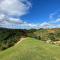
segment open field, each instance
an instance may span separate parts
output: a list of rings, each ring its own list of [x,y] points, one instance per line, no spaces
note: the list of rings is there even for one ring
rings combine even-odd
[[[53,44],[48,44],[42,41],[34,39],[35,38],[28,38],[30,37],[26,38],[18,44],[12,47],[7,49],[4,51],[0,52],[0,60],[60,60],[60,46],[52,45]]]

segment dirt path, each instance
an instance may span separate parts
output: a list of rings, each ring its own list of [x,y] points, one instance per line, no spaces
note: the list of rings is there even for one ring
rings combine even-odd
[[[27,38],[21,38],[20,41],[19,41],[14,45],[17,45],[21,43],[22,41],[26,39]]]

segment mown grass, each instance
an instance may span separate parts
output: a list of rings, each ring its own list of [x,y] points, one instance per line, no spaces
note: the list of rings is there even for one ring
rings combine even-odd
[[[46,44],[45,42],[31,38],[27,37],[29,38],[27,38],[21,42],[21,43],[10,48],[4,51],[0,52],[0,60],[60,60],[60,46],[53,45],[49,44]]]

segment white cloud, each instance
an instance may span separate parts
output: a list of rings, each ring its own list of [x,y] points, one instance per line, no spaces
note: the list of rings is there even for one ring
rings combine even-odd
[[[56,19],[52,21],[49,21],[49,22],[43,22],[41,24],[31,24],[23,21],[23,20],[21,20],[21,16],[25,15],[25,14],[27,14],[31,6],[31,3],[28,0],[0,0],[0,27],[13,28],[13,29],[20,29],[20,28],[23,28],[23,29],[31,29],[31,28],[39,29],[39,28],[55,28],[56,27],[57,28],[57,27],[60,27],[60,24],[56,24],[57,22],[60,22],[60,11],[56,11],[56,12],[54,12],[49,15],[49,18],[51,18],[51,19]],[[14,17],[17,17],[17,18],[14,18]],[[13,16],[15,16],[13,17]]]
[[[51,13],[49,16],[50,19],[52,19],[47,22],[46,21],[39,24],[34,24],[36,25],[35,28],[46,28],[44,29],[49,28],[60,28],[60,22],[59,24],[60,20],[60,11],[58,11]]]
[[[48,22],[44,22],[40,24],[41,26],[50,25]]]
[[[24,22],[18,18],[10,18],[6,21],[13,23],[18,24],[24,24]]]
[[[38,24],[29,24],[29,27],[33,29],[39,29],[39,28]]]
[[[21,16],[25,15],[28,11],[31,6],[31,3],[27,0],[0,0],[0,27],[14,28],[20,28],[21,25],[25,25],[26,23],[21,20]],[[16,18],[12,17],[14,16],[18,18]]]
[[[54,12],[50,14],[49,17],[50,19],[54,18],[52,17],[58,12]]]
[[[60,26],[60,22],[59,24],[60,20],[60,10],[56,10],[58,11],[54,12],[49,15],[49,19],[48,23],[52,25],[49,25],[48,28],[59,28]]]
[[[27,11],[31,6],[31,4],[26,0],[2,0],[0,3],[0,13],[9,15],[16,16],[21,16],[27,13]],[[22,3],[25,2],[26,2],[26,4]]]
[[[40,27],[43,28],[47,28],[52,25],[53,24],[51,24],[48,22],[44,22],[40,24]]]
[[[59,18],[55,20],[57,21],[55,22],[60,22],[60,18]]]
[[[60,10],[58,10],[56,11],[51,13],[49,16],[50,19],[55,19],[60,18]]]

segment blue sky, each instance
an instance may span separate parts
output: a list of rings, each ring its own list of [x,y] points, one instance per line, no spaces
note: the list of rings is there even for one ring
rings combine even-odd
[[[0,27],[12,28],[13,30],[13,28],[16,29],[24,29],[37,28],[35,29],[42,28],[60,28],[60,0],[0,0]]]
[[[30,10],[28,14],[21,18],[23,19],[27,21],[27,22],[36,23],[40,23],[45,21],[45,22],[50,20],[49,16],[50,14],[55,12],[59,10],[60,10],[60,0],[31,0],[32,4],[32,8]]]

